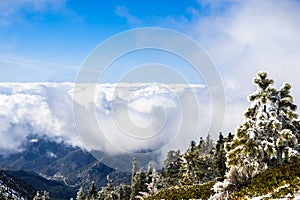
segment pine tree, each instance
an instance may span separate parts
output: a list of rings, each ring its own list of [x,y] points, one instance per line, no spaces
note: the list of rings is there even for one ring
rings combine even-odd
[[[152,165],[153,164],[149,163],[148,168],[146,174],[146,181],[147,183],[151,183],[152,182],[153,174],[153,170],[154,170]]]
[[[183,154],[183,161],[181,166],[182,174],[182,178],[179,182],[183,185],[189,185],[196,184],[202,182],[203,178],[204,175],[202,170],[201,169],[203,165],[203,160],[201,159],[199,159],[199,148],[197,148],[196,143],[193,141],[192,141],[187,152]]]
[[[123,184],[122,184],[118,187],[119,195],[119,199],[121,200],[125,199],[124,200],[130,199],[131,191],[131,186]]]
[[[49,193],[50,192],[44,191],[43,198],[43,200],[50,200]]]
[[[180,150],[174,151],[175,150],[170,150],[167,154],[166,158],[164,162],[164,167],[168,167],[169,166],[180,157]]]
[[[34,200],[43,200],[43,196],[41,195],[39,191],[37,191],[37,193],[33,199]]]
[[[208,134],[205,140],[204,147],[204,153],[211,153],[213,150],[213,142],[209,133]]]
[[[138,184],[138,180],[135,179],[137,179],[136,176],[137,172],[138,174],[137,160],[135,157],[132,162],[132,171],[131,186],[131,192],[130,199],[134,199],[134,197],[138,194],[139,190],[138,192],[139,187]]]
[[[102,190],[98,192],[98,196],[97,194],[99,200],[116,200],[120,199],[119,192],[113,185],[108,184],[107,186],[102,188]]]
[[[98,194],[95,183],[93,182],[92,181],[90,188],[88,192],[87,199],[91,200],[95,200],[98,199]]]
[[[298,144],[297,136],[299,133],[299,121],[297,118],[296,107],[290,94],[291,84],[286,84],[278,91],[271,85],[275,82],[273,80],[268,78],[266,72],[259,72],[254,80],[258,90],[253,94],[249,96],[249,101],[252,103],[250,109],[249,107],[245,114],[245,121],[237,130],[233,140],[225,145],[227,153],[227,165],[230,169],[226,176],[230,184],[227,186],[233,190],[238,189],[245,181],[268,168],[287,163],[296,158],[298,153],[295,148]]]
[[[216,144],[216,147],[214,155],[214,160],[216,175],[216,177],[223,177],[225,175],[226,169],[226,152],[224,148],[225,140],[225,139],[222,134],[222,132],[220,132],[219,137]]]
[[[180,184],[181,174],[181,167],[183,159],[182,158],[180,154],[180,151],[174,151],[172,150],[167,153],[167,157],[165,161],[164,162],[164,166],[161,177],[161,186],[158,186],[158,188],[163,187],[163,188],[167,188],[173,186],[178,185]]]
[[[140,194],[140,192],[147,192],[147,184],[146,184],[148,180],[147,179],[147,173],[146,173],[141,169],[138,170],[137,164],[137,160],[135,158],[133,161],[132,177],[131,192],[130,199],[137,199],[137,195],[138,197]]]
[[[197,147],[199,151],[200,154],[205,154],[206,152],[205,142],[201,136],[198,144]]]
[[[82,187],[80,187],[79,191],[77,193],[76,200],[85,200],[85,195]]]

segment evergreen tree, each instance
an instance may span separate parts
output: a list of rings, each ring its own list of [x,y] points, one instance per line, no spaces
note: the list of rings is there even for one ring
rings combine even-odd
[[[91,200],[95,200],[98,199],[98,194],[95,183],[93,182],[92,181],[90,188],[88,192],[87,199]]]
[[[146,185],[147,187],[147,192],[140,192],[140,194],[144,197],[148,197],[157,193],[159,188],[162,188],[161,184],[161,178],[160,174],[159,174],[155,171],[150,163],[148,168],[147,175],[148,173],[147,178],[148,176]]]
[[[137,199],[137,196],[139,196],[140,192],[147,192],[147,186],[146,184],[148,180],[147,179],[147,173],[146,173],[141,169],[138,170],[137,164],[137,160],[135,158],[133,161],[132,179],[131,192],[130,199]]]
[[[153,170],[154,170],[152,165],[153,164],[149,163],[148,168],[146,174],[146,181],[147,183],[151,183],[152,182],[153,174]]]
[[[33,199],[34,200],[43,200],[43,196],[41,195],[39,191],[37,191],[37,193]]]
[[[118,188],[119,195],[119,199],[121,200],[125,199],[124,200],[130,199],[131,191],[131,187],[129,185],[121,184]]]
[[[189,185],[196,184],[201,182],[203,178],[203,171],[201,170],[201,166],[203,166],[203,160],[201,159],[199,159],[199,148],[197,148],[195,141],[192,141],[187,152],[183,154],[183,161],[181,166],[182,168],[182,178],[180,182],[183,185]]]
[[[244,123],[238,128],[234,137],[231,142],[226,143],[227,159],[227,165],[230,169],[227,175],[227,180],[230,184],[227,186],[233,190],[237,189],[248,179],[263,171],[269,167],[285,164],[296,158],[297,154],[296,147],[298,144],[297,136],[299,131],[299,120],[297,119],[296,108],[290,95],[290,84],[286,84],[278,91],[271,85],[275,82],[273,80],[268,78],[266,72],[259,72],[254,80],[258,90],[253,94],[249,96],[249,101],[252,103],[250,108],[246,111]]]
[[[180,184],[181,174],[181,167],[183,159],[182,158],[180,154],[180,151],[174,151],[172,150],[167,153],[167,157],[165,161],[164,162],[164,166],[161,177],[161,185],[162,186],[158,185],[158,188],[163,187],[163,188],[167,188],[175,185],[179,185]]]
[[[82,187],[80,187],[79,191],[77,193],[76,200],[85,200],[85,195]]]
[[[224,148],[225,140],[225,139],[222,134],[222,132],[220,132],[219,137],[216,144],[216,147],[214,155],[214,159],[216,175],[218,177],[223,177],[225,175],[226,169],[226,152]]]
[[[130,199],[134,199],[134,197],[138,194],[139,190],[138,192],[139,187],[138,185],[138,181],[136,177],[136,175],[138,171],[137,163],[137,159],[135,157],[132,162],[132,171],[131,186],[131,192]]]
[[[208,154],[206,153],[211,153],[213,150],[213,140],[211,138],[210,134],[208,133],[207,137],[206,137],[204,145],[204,150],[203,148],[204,152],[205,153]]]
[[[44,191],[43,198],[43,200],[50,200],[49,193],[50,192]]]
[[[120,199],[118,190],[116,190],[116,188],[112,185],[108,184],[110,185],[106,185],[108,186],[102,188],[102,190],[98,192],[98,199],[101,200],[116,200]]]
[[[167,156],[164,162],[164,167],[168,167],[169,166],[180,157],[180,150],[174,151],[175,150],[170,150],[167,154]]]

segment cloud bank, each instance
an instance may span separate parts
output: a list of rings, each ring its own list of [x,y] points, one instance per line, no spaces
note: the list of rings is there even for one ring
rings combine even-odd
[[[74,94],[74,83],[0,83],[0,152],[4,155],[21,151],[26,143],[36,138],[46,137],[53,141],[62,142],[90,150],[100,150],[110,154],[117,154],[121,152],[138,152],[142,150],[173,149],[185,149],[191,140],[206,136],[209,129],[211,106],[209,93],[203,85],[165,84],[156,84],[134,83],[117,85],[113,84],[98,84],[96,91],[89,91],[89,84],[79,85],[80,90],[76,90],[84,98],[73,100]],[[79,120],[74,123],[72,103],[80,110]],[[85,97],[91,92],[94,96],[92,101]],[[96,116],[96,121],[92,120],[90,113]],[[211,133],[216,135],[219,133]]]

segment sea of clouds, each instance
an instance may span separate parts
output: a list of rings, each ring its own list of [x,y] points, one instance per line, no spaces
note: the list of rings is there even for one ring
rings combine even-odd
[[[48,83],[0,83],[0,153],[4,155],[22,151],[28,142],[34,138],[46,138],[50,140],[80,147],[89,151],[98,150],[112,154],[128,152],[138,152],[142,150],[177,149],[185,149],[192,139],[197,140],[201,137],[205,137],[210,129],[212,105],[208,89],[203,85],[138,83],[118,84],[97,84],[96,90],[91,91],[89,84],[78,84],[75,91],[75,83]],[[74,94],[79,94],[80,98],[74,98]],[[210,135],[217,136],[217,132]],[[92,98],[86,98],[92,94]]]

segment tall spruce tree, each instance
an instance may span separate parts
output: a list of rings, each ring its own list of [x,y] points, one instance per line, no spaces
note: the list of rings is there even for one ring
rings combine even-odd
[[[268,78],[266,72],[259,72],[253,82],[257,87],[257,91],[253,94],[249,96],[249,101],[251,102],[251,106],[244,115],[245,117],[244,123],[238,128],[232,142],[226,143],[227,159],[227,165],[230,169],[227,175],[227,181],[231,184],[227,187],[234,191],[248,179],[263,171],[269,167],[285,164],[297,158],[296,146],[298,145],[299,123],[298,116],[296,113],[296,107],[293,103],[293,99],[290,94],[291,84],[285,84],[278,92],[273,86],[274,81]]]

